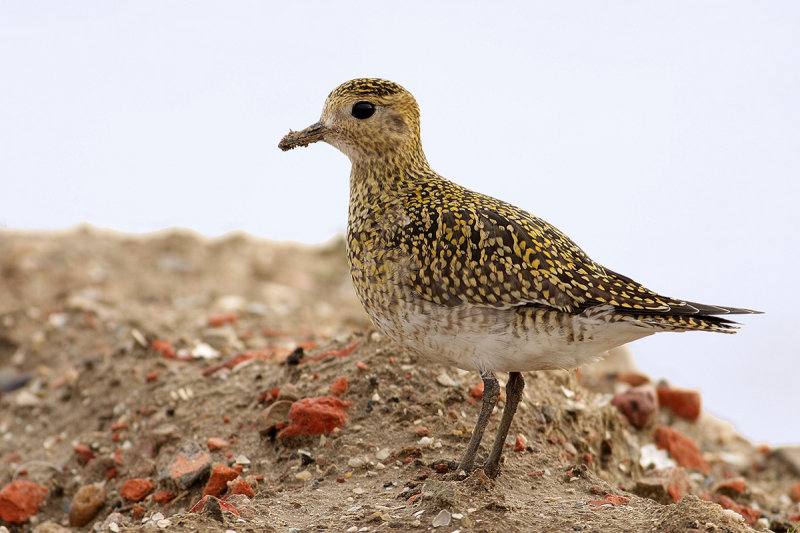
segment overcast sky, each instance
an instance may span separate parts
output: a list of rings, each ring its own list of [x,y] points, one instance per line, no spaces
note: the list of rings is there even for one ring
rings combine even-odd
[[[701,389],[708,409],[732,422],[755,441],[800,443],[800,351],[797,339],[800,142],[800,3],[787,1],[528,2],[521,5],[481,2],[254,2],[166,1],[102,2],[1,1],[0,14],[0,225],[12,228],[61,228],[84,222],[121,231],[146,232],[172,226],[188,227],[211,236],[238,229],[269,239],[321,242],[346,228],[349,163],[347,158],[326,144],[282,154],[276,146],[283,133],[316,122],[327,93],[344,80],[366,76],[387,77],[407,87],[421,103],[423,143],[432,166],[445,177],[526,208],[564,230],[596,260],[667,295],[708,303],[756,308],[768,314],[741,318],[747,324],[738,335],[660,334],[631,345],[643,370],[682,386]]]

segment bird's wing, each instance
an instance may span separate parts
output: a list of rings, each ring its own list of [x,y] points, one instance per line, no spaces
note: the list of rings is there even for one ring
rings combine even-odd
[[[630,313],[711,314],[728,313],[729,309],[694,304],[661,296],[626,277],[609,270],[594,262],[568,237],[550,224],[509,204],[485,197],[478,203],[429,210],[426,214],[427,226],[418,230],[415,251],[417,268],[413,269],[409,280],[417,294],[425,299],[445,305],[475,304],[503,308],[527,305],[542,305],[565,311],[574,311],[598,305],[610,305],[621,311]],[[492,206],[486,207],[485,198],[491,200]]]

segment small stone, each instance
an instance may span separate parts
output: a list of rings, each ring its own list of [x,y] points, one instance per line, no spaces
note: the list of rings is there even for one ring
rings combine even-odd
[[[169,467],[169,478],[182,490],[186,490],[199,479],[209,472],[211,465],[211,457],[201,447],[196,441],[187,441],[178,449]]]
[[[674,467],[678,464],[674,460],[670,458],[667,451],[659,449],[656,445],[651,443],[641,447],[640,452],[639,463],[644,470],[652,467],[659,469]]]
[[[250,459],[245,455],[244,454],[240,454],[235,458],[234,463],[235,465],[239,465],[246,466],[250,465],[251,463]]]
[[[210,477],[202,494],[218,497],[227,491],[227,482],[236,479],[240,474],[234,469],[222,464],[218,464],[213,467]]]
[[[636,485],[632,492],[640,496],[652,499],[666,505],[679,502],[690,489],[689,479],[684,468],[677,467],[650,470],[645,476],[636,481]]]
[[[434,438],[429,436],[425,436],[427,437],[423,437],[416,443],[421,447],[428,447],[432,446],[434,442]]]
[[[40,524],[33,529],[31,533],[72,533],[72,529],[63,526],[57,523],[51,521],[47,521],[41,524]],[[9,533],[9,530],[4,526],[0,526],[0,533]]]
[[[290,402],[294,402],[300,399],[302,395],[298,387],[291,383],[286,383],[280,387],[277,396],[276,400],[285,400]]]
[[[224,439],[217,437],[210,437],[207,442],[207,447],[209,451],[216,451],[229,447],[229,442]]]
[[[701,410],[701,396],[699,391],[674,388],[667,386],[659,386],[657,389],[658,401],[660,406],[669,408],[678,416],[690,421],[695,421],[700,416]]]
[[[422,492],[422,497],[426,500],[432,501],[437,507],[442,508],[453,507],[455,500],[455,491],[453,486],[451,483],[433,480],[428,480],[423,487]]]
[[[134,502],[138,502],[144,499],[153,490],[155,486],[153,482],[147,479],[141,478],[134,478],[124,482],[120,490],[120,496],[123,498]]]
[[[303,470],[295,475],[295,478],[300,481],[304,482],[309,481],[313,478],[313,474],[308,470]]]
[[[657,394],[655,386],[651,384],[647,384],[632,388],[625,392],[616,394],[611,403],[623,414],[630,424],[637,428],[644,428],[653,421],[658,410]]]
[[[379,461],[383,461],[387,459],[390,455],[391,453],[389,449],[388,448],[384,448],[377,452],[375,458]]]
[[[672,458],[681,466],[698,470],[704,473],[710,473],[710,467],[701,454],[698,446],[691,438],[668,426],[656,426],[654,433],[654,437],[658,448],[667,450]]]
[[[96,484],[82,486],[75,494],[70,505],[69,516],[69,525],[76,527],[82,527],[89,523],[95,516],[105,503],[106,491],[103,485]]]
[[[213,518],[219,521],[223,521],[222,514],[223,511],[231,512],[237,516],[241,515],[233,504],[210,495],[205,495],[188,512],[195,513],[209,514]]]
[[[32,407],[37,406],[41,404],[41,400],[33,393],[25,389],[18,391],[15,400],[16,405],[20,407]]]
[[[445,387],[457,387],[458,383],[446,373],[442,373],[437,376],[436,381],[441,385]]]
[[[15,480],[4,487],[0,492],[0,520],[9,523],[23,523],[28,521],[31,515],[35,515],[38,511],[41,505],[49,493],[49,489],[45,486],[32,482],[24,480]]]
[[[349,459],[347,464],[352,468],[360,468],[368,464],[369,460],[365,457],[356,456]]]
[[[289,421],[289,412],[292,405],[292,401],[284,400],[278,400],[267,407],[260,413],[257,419],[257,427],[260,433],[269,433],[276,425]]]
[[[451,521],[451,513],[447,510],[441,510],[434,518],[432,522],[433,527],[437,528],[440,527],[445,527],[449,525]]]

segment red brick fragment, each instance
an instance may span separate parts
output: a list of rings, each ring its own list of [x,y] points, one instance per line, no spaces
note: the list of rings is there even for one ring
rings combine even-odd
[[[153,490],[155,486],[153,482],[144,478],[134,478],[124,482],[120,490],[120,496],[130,501],[137,502],[142,500]]]
[[[527,439],[523,434],[518,434],[515,439],[514,450],[516,452],[521,452],[525,450],[527,443]]]
[[[214,466],[206,486],[204,489],[203,494],[217,497],[224,493],[227,489],[227,482],[235,479],[239,476],[239,472],[234,469],[222,464],[219,464]]]
[[[670,408],[677,416],[690,421],[695,421],[700,416],[701,408],[701,396],[699,391],[673,388],[666,386],[659,386],[657,389],[659,406]]]
[[[647,376],[639,373],[633,372],[622,372],[616,376],[617,381],[630,384],[633,387],[637,387],[645,384],[650,382],[650,378]]]
[[[587,504],[596,506],[600,506],[608,504],[611,504],[612,506],[623,505],[627,506],[630,498],[616,495],[612,494],[606,494],[603,500],[596,500],[588,501]]]
[[[246,496],[252,499],[255,495],[255,491],[249,483],[243,479],[238,479],[234,484],[230,491],[230,494],[241,494]]]
[[[671,457],[681,466],[698,470],[705,473],[710,473],[710,468],[708,464],[702,456],[696,443],[689,437],[668,426],[656,426],[654,432],[657,448],[667,450]]]
[[[141,520],[145,513],[146,513],[146,509],[143,507],[139,505],[134,505],[131,509],[131,518],[137,521]]]
[[[795,482],[791,487],[790,491],[790,495],[791,499],[795,502],[800,502],[800,482]]]
[[[210,495],[204,495],[188,512],[195,513],[199,513],[203,511],[208,501],[212,499],[216,500],[220,507],[222,511],[227,511],[239,516],[240,514],[236,507],[229,502],[222,500]]]
[[[761,511],[737,504],[734,500],[727,496],[721,494],[711,493],[706,493],[701,495],[701,499],[719,504],[725,509],[730,509],[744,517],[745,521],[748,525],[754,525],[760,516],[760,512]]]
[[[643,428],[650,424],[653,420],[658,409],[657,396],[655,387],[651,384],[647,384],[641,386],[635,387],[614,396],[612,403],[625,417],[634,427]]]
[[[32,482],[24,480],[16,480],[6,485],[0,492],[0,521],[8,523],[27,523],[31,515],[35,515],[38,511],[41,505],[49,493],[49,489],[45,486]]]
[[[153,382],[157,380],[160,374],[160,370],[154,370],[146,374],[145,378],[146,382]]]
[[[76,453],[78,461],[82,464],[87,464],[88,462],[96,457],[96,455],[87,445],[81,444],[76,444],[73,449]]]
[[[670,467],[666,468],[656,469],[647,472],[647,474],[638,480],[633,491],[638,495],[658,501],[663,504],[676,503],[680,501],[688,491],[690,487],[689,479],[684,468],[680,467]]]
[[[544,475],[544,471],[540,470],[535,470],[537,471],[532,471],[528,473],[528,476],[533,477],[541,477]]]
[[[733,479],[725,480],[716,485],[714,491],[719,493],[726,494],[740,494],[746,490],[748,486],[745,480],[741,478],[735,478]]]
[[[348,384],[346,377],[342,376],[335,380],[331,385],[330,389],[332,394],[336,396],[340,396],[342,394],[347,390]]]
[[[153,494],[152,499],[155,502],[163,505],[167,505],[171,500],[175,498],[176,495],[172,492],[168,491],[158,491]]]
[[[176,353],[170,341],[163,340],[159,339],[154,339],[151,343],[150,347],[154,350],[158,352],[165,358],[172,359],[176,357]]]
[[[221,438],[217,437],[210,437],[207,442],[207,446],[210,451],[215,451],[229,447],[229,442]]]
[[[340,349],[329,350],[316,355],[309,355],[304,358],[301,364],[304,364],[310,361],[321,361],[330,358],[344,357],[350,355],[363,341],[358,341],[344,348]],[[306,349],[316,346],[316,343],[311,344],[307,343],[302,343]]]
[[[301,435],[309,435],[328,434],[335,429],[343,427],[347,419],[346,411],[353,404],[349,402],[344,402],[334,396],[323,396],[325,397],[305,398],[294,402],[289,411],[290,425],[280,432],[278,436],[287,437]]]
[[[227,312],[223,313],[217,313],[209,315],[207,320],[209,326],[217,327],[221,326],[225,324],[233,324],[238,322],[238,315],[233,312]]]
[[[421,426],[415,426],[413,430],[414,435],[419,436],[426,436],[430,433],[429,432],[428,428],[420,425]]]
[[[365,371],[367,368],[367,364],[362,361],[360,361],[356,363],[356,367],[361,371]]]
[[[477,400],[481,400],[483,395],[484,388],[484,384],[485,383],[481,382],[471,388],[470,392],[471,396]]]

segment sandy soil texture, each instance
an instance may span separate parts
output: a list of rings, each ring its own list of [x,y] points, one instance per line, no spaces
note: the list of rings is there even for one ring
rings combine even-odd
[[[643,427],[634,427],[616,406],[631,382],[646,381],[623,356],[578,371],[526,374],[525,398],[513,423],[501,475],[492,481],[479,470],[462,476],[436,463],[458,457],[466,445],[480,405],[480,376],[409,357],[371,327],[352,291],[341,239],[316,248],[269,242],[238,234],[210,241],[183,230],[135,236],[79,228],[57,233],[1,231],[0,241],[0,523],[10,531],[275,532],[488,531],[702,532],[791,531],[800,521],[800,448],[770,449],[745,441],[731,426],[704,413],[692,422],[665,405],[652,413],[633,402]],[[698,450],[659,449],[676,431]],[[500,416],[493,416],[480,455],[485,455]]]

